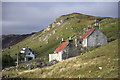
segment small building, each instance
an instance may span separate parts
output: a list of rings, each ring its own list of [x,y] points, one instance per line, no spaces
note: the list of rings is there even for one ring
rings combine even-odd
[[[34,53],[30,48],[26,47],[24,48],[22,48],[21,53],[24,54],[25,54],[25,61],[27,61],[35,59],[35,57]]]
[[[75,46],[77,47],[82,46],[82,39],[75,39]]]
[[[85,34],[81,37],[82,41],[82,47],[90,47],[99,46],[103,45],[107,43],[107,37],[100,31],[99,26],[94,26],[93,28],[89,28]]]
[[[30,52],[26,54],[25,57],[25,61],[27,61],[35,59],[35,55],[31,52]]]
[[[79,49],[78,51],[76,47],[75,46],[74,44],[73,46],[73,40],[69,40],[69,42],[66,42],[62,41],[60,46],[53,52],[55,53],[49,54],[49,61],[55,60],[60,61],[67,59],[71,57],[74,57],[80,55]]]

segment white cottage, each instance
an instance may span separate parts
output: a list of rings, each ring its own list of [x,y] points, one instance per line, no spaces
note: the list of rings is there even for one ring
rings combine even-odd
[[[69,40],[69,42],[65,42],[63,41],[59,47],[55,50],[53,54],[49,54],[49,61],[55,60],[60,61],[61,61],[68,58],[73,57],[80,55],[80,53],[77,49],[73,44],[73,40]]]
[[[25,61],[29,61],[30,60],[35,59],[35,55],[31,52],[30,52],[26,54],[25,57]]]
[[[82,43],[82,47],[88,47],[99,46],[103,45],[107,43],[107,37],[100,31],[99,26],[94,26],[93,28],[89,29],[88,30],[81,38],[83,40]]]
[[[26,48],[22,48],[21,53],[25,54],[25,61],[29,61],[30,60],[35,59],[35,56],[32,50],[27,47]]]

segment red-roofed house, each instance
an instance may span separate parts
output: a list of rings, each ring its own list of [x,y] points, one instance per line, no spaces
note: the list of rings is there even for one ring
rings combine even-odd
[[[89,29],[88,30],[81,38],[83,40],[82,43],[82,47],[87,47],[100,46],[107,43],[107,37],[100,31],[99,26],[94,26],[93,28]]]
[[[61,61],[68,58],[73,57],[80,55],[80,53],[77,49],[73,44],[73,40],[69,40],[69,42],[62,42],[60,46],[55,50],[53,54],[49,54],[49,61],[55,60],[60,61]]]

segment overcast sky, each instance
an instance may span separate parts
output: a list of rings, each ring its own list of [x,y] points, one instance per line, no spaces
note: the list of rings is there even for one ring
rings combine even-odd
[[[115,18],[118,17],[118,3],[116,2],[3,2],[2,5],[2,33],[5,34],[21,34],[30,33],[42,30],[43,29],[53,22],[54,20],[62,15],[64,15],[76,12],[88,15],[98,16],[105,17],[111,17]]]

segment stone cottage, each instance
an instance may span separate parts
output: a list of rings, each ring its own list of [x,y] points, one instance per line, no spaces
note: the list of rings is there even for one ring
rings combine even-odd
[[[25,61],[29,61],[30,60],[35,59],[35,56],[33,52],[30,48],[26,47],[24,48],[22,48],[21,53],[25,54]]]
[[[55,60],[60,61],[67,59],[71,57],[74,57],[80,55],[79,49],[78,51],[76,47],[75,46],[74,44],[73,46],[73,40],[69,40],[69,42],[62,41],[60,46],[55,50],[53,54],[49,54],[49,61]]]
[[[82,43],[82,47],[88,47],[99,46],[103,45],[107,43],[107,37],[100,31],[99,26],[95,26],[93,27],[88,29],[86,33],[81,37],[82,41],[81,45]]]

